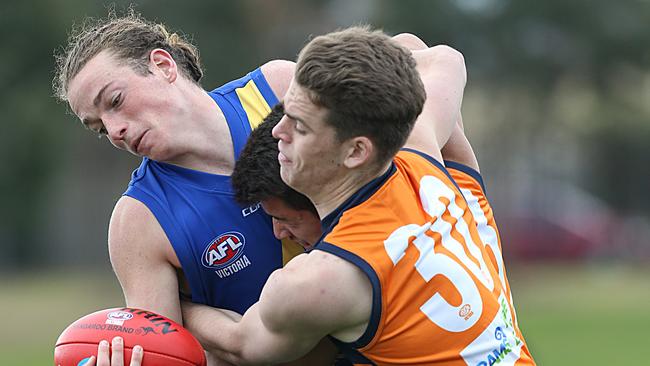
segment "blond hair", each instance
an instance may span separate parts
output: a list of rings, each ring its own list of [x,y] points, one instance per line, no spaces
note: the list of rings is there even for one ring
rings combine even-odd
[[[56,61],[56,70],[53,82],[54,95],[62,101],[67,101],[67,89],[70,82],[86,64],[92,58],[104,50],[111,52],[119,61],[125,62],[137,72],[143,75],[149,73],[148,65],[150,52],[158,48],[166,50],[173,58],[179,67],[180,73],[188,79],[198,84],[203,75],[200,63],[198,49],[179,34],[169,32],[164,25],[151,22],[144,19],[141,15],[130,9],[125,16],[117,16],[113,10],[105,19],[97,19],[87,18],[81,26],[74,29],[69,36],[67,46],[55,55]]]

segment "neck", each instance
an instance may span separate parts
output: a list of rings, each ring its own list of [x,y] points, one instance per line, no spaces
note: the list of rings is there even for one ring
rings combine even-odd
[[[234,156],[232,142],[228,126],[222,112],[216,103],[204,89],[191,85],[185,92],[187,110],[181,111],[182,121],[177,132],[180,146],[179,153],[167,162],[176,165],[213,174],[230,174],[234,166]]]
[[[318,187],[318,191],[313,193],[313,195],[307,195],[314,203],[320,218],[324,218],[335,210],[360,189],[374,179],[378,178],[385,173],[390,166],[390,162],[377,169],[360,169],[349,171],[337,179],[332,180],[324,186]]]

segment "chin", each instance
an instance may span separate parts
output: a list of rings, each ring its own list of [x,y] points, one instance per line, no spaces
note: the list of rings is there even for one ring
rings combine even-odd
[[[152,146],[151,148],[146,155],[148,158],[156,161],[163,162],[169,162],[174,160],[174,155],[167,149],[166,149],[162,146]]]
[[[292,185],[292,181],[291,176],[287,168],[285,168],[281,165],[280,169],[280,173],[282,181],[286,184],[295,189]]]

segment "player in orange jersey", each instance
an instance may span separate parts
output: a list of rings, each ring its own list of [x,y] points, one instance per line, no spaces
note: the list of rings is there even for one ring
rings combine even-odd
[[[271,131],[279,121],[283,113],[282,105],[278,105],[252,133],[237,162],[233,175],[233,185],[239,201],[246,206],[260,202],[266,213],[273,217],[274,231],[278,239],[290,238],[302,244],[307,249],[311,249],[316,244],[322,233],[319,219],[313,205],[306,197],[287,186],[281,179],[279,171],[277,140],[271,135]],[[482,178],[479,172],[478,163],[471,146],[464,133],[461,122],[455,128],[449,140],[442,149],[442,154],[446,167],[463,194],[473,214],[481,240],[488,248],[493,265],[499,270],[499,279],[506,290],[508,311],[512,316],[518,340],[523,338],[517,326],[509,288],[505,275],[498,232],[491,208],[487,200]],[[346,355],[348,360],[366,364],[369,362],[353,353]],[[246,179],[254,175],[257,179]]]
[[[274,231],[279,239],[291,238],[302,244],[308,249],[315,245],[322,233],[319,219],[311,202],[304,196],[284,184],[279,175],[279,164],[277,160],[277,140],[271,136],[271,131],[279,121],[284,110],[279,104],[265,120],[251,135],[236,165],[233,175],[233,184],[238,200],[247,205],[260,202],[265,211],[273,218]],[[499,270],[499,279],[506,290],[508,311],[511,315],[518,340],[523,339],[517,325],[508,282],[506,278],[498,233],[492,210],[487,199],[477,160],[471,146],[464,133],[461,121],[455,128],[450,138],[443,148],[442,153],[446,168],[462,192],[474,217],[481,240],[486,245],[492,265]],[[353,355],[348,357],[352,360],[359,358]],[[257,176],[254,180],[246,178],[251,176]]]
[[[418,77],[412,58],[381,33],[355,28],[315,38],[299,55],[296,74],[285,98],[286,115],[272,132],[279,140],[281,175],[284,181],[313,200],[326,232],[312,252],[299,256],[269,278],[260,300],[241,318],[231,318],[226,314],[214,314],[214,310],[192,306],[184,309],[188,326],[196,331],[203,343],[233,363],[270,363],[298,357],[326,333],[357,350],[369,361],[380,365],[480,364],[534,364],[513,325],[499,271],[482,240],[471,209],[443,164],[439,146],[444,146],[458,118],[465,80],[463,57],[445,46],[422,50],[429,58],[418,58],[424,87]],[[416,149],[399,151],[410,132],[409,147]],[[421,121],[431,121],[412,126],[418,114]],[[435,98],[445,90],[447,99]]]

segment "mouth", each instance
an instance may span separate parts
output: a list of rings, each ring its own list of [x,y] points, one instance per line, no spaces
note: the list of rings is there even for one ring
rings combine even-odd
[[[291,163],[291,159],[290,161],[282,152],[279,152],[278,155],[278,160],[280,164],[287,164]]]
[[[132,142],[131,146],[130,146],[132,151],[137,154],[140,154],[138,150],[140,146],[140,144],[144,136],[148,131],[145,131],[137,138]]]

